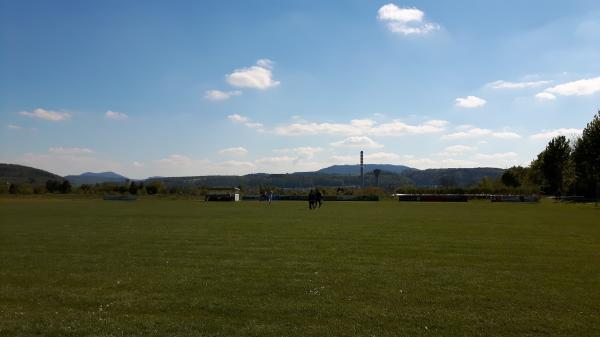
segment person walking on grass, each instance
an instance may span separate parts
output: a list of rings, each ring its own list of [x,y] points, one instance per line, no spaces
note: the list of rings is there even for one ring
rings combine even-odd
[[[270,205],[272,201],[273,197],[273,191],[271,190],[268,195],[268,204]]]
[[[323,196],[320,190],[318,189],[316,189],[315,196],[315,209],[318,203],[318,207],[321,208],[323,200]]]
[[[314,190],[311,189],[308,196],[309,209],[313,209],[314,208],[315,198],[315,194]]]

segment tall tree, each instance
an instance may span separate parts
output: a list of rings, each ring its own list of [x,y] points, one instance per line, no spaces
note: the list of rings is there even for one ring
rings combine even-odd
[[[538,156],[538,160],[540,160],[540,169],[545,181],[545,189],[547,193],[554,194],[565,189],[565,182],[569,180],[568,172],[570,168],[571,150],[570,143],[565,136],[557,136],[550,141],[543,152]]]
[[[511,167],[513,168],[510,168],[505,171],[504,172],[501,177],[501,180],[504,185],[508,187],[519,187],[521,184],[519,177],[516,172],[515,167]]]
[[[583,193],[589,197],[600,197],[599,193],[600,187],[600,112],[599,110],[590,123],[588,123],[581,136],[575,143],[575,148],[573,152],[573,158],[577,183],[577,188],[579,193]]]

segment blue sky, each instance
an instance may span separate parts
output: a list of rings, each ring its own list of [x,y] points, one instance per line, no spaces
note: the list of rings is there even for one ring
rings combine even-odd
[[[131,1],[2,1],[0,5],[0,161],[30,165],[61,174],[111,170],[131,177],[292,172],[311,170],[331,165],[357,163],[359,150],[365,150],[366,162],[403,164],[417,168],[527,165],[554,134],[576,135],[594,115],[600,103],[600,1],[398,1],[238,1],[179,1],[175,2]]]

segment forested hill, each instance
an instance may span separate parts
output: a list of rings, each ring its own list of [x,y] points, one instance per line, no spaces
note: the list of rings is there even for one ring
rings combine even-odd
[[[124,183],[128,181],[128,178],[113,172],[103,172],[99,173],[87,172],[80,175],[71,175],[65,176],[65,179],[69,180],[73,185],[78,186],[83,184],[87,184],[91,185],[99,183]]]
[[[242,176],[203,176],[181,177],[164,177],[148,178],[146,182],[160,181],[171,187],[231,187],[235,186],[252,187],[268,186],[283,188],[308,188],[316,186],[328,187],[351,186],[360,186],[359,165],[341,165],[330,167],[314,172],[283,174],[250,174]],[[472,168],[432,169],[420,170],[398,165],[366,165],[365,176],[365,185],[370,186],[378,186],[389,189],[412,186],[417,187],[430,187],[437,186],[468,187],[477,184],[482,178],[487,177],[494,179],[500,177],[505,170],[494,168]],[[100,173],[85,173],[81,175],[61,177],[46,171],[30,167],[12,164],[0,164],[0,177],[3,183],[43,185],[49,180],[60,180],[67,179],[75,186],[107,182],[120,184],[126,182],[127,178],[110,172]],[[374,169],[382,170],[378,178],[373,174]]]
[[[350,175],[356,175],[360,174],[360,165],[357,164],[353,165],[335,165],[325,168],[316,171],[316,173],[331,174]],[[401,173],[408,170],[415,170],[415,169],[402,165],[380,164],[364,164],[364,172],[369,172],[377,169],[388,172],[397,173]]]
[[[161,178],[148,179],[147,182],[160,181],[171,187],[220,187],[235,186],[250,187],[269,186],[283,188],[307,188],[316,186],[327,187],[350,186],[358,186],[362,183],[359,175],[339,174],[326,174],[318,172],[309,172],[286,174],[252,174],[241,176],[200,176]],[[407,169],[399,173],[382,170],[378,180],[372,171],[365,172],[365,185],[370,186],[377,186],[393,189],[399,187],[406,187],[410,186],[419,187],[447,186],[460,187],[467,187],[477,184],[484,176],[494,179],[501,176],[504,170],[496,168],[458,168],[454,169],[429,169],[425,170]]]
[[[21,165],[0,163],[0,179],[1,183],[23,184],[27,183],[33,185],[45,185],[48,180],[54,180],[63,181],[62,177],[52,173],[39,169]]]

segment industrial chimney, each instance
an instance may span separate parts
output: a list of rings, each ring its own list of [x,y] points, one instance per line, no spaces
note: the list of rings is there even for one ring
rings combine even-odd
[[[363,151],[360,151],[360,166],[361,184],[361,188],[364,188],[364,172],[363,155]]]

